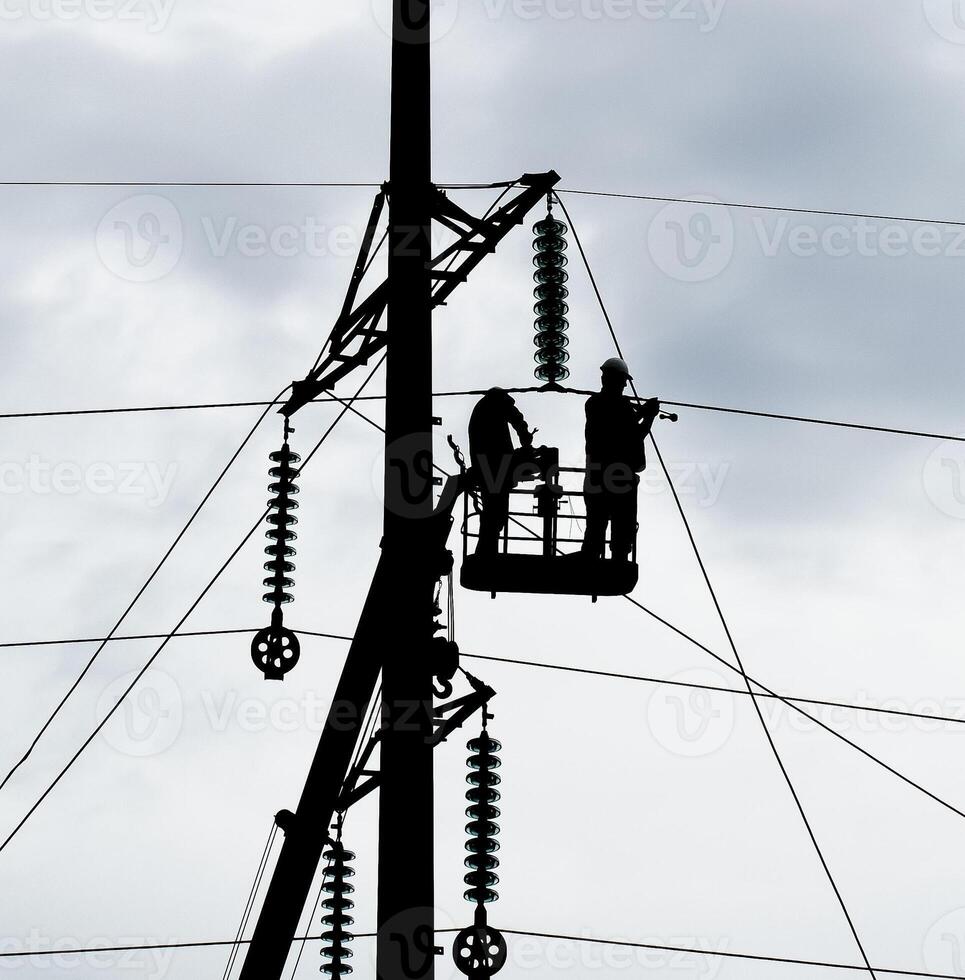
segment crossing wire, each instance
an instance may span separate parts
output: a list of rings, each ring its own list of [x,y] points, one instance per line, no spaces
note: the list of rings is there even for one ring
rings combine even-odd
[[[682,680],[661,678],[552,663],[468,653],[462,652],[460,656],[467,659],[474,659],[491,662],[576,673],[611,679],[627,680],[665,686],[727,694],[743,697],[750,697],[746,690]],[[965,724],[965,718],[930,714],[826,700],[760,692],[756,695],[761,698],[781,701],[786,700],[801,704],[859,711],[931,721]]]
[[[175,626],[164,638],[161,643],[106,714],[97,724],[82,744],[0,845],[0,853],[6,848],[108,722],[177,632],[190,616],[248,541],[262,525],[271,508],[266,508],[207,584]],[[300,466],[302,472],[352,405],[350,400],[324,432]],[[357,391],[359,394],[375,375],[385,358],[384,352]]]
[[[63,180],[1,180],[0,186],[11,187],[180,187],[184,188],[241,187],[344,188],[355,188],[378,187],[382,185],[374,182],[336,182],[302,181],[275,182],[263,181],[103,181]]]
[[[105,638],[101,641],[87,663],[49,715],[35,735],[22,756],[7,773],[0,784],[1,792],[21,766],[28,760],[36,746],[89,672],[103,650],[159,573],[225,477],[271,409],[266,407],[247,433],[177,535],[128,604]],[[275,398],[279,397],[292,386],[287,384]]]
[[[891,774],[958,816],[965,818],[965,811],[945,800],[831,727],[809,712],[799,707],[792,699],[774,692],[760,681],[750,676],[751,682],[768,696],[772,696],[858,752]],[[628,594],[624,597],[633,605],[667,627],[672,631],[705,652],[727,669],[739,674],[737,667],[690,635],[654,612]]]
[[[9,641],[0,643],[0,649],[10,648],[99,643],[107,641],[114,642],[155,639],[163,639],[168,633],[154,633],[92,638],[82,638],[24,641]],[[240,634],[257,632],[261,627],[217,629],[175,632],[171,639],[176,639],[207,636]],[[297,631],[313,636],[338,640],[352,640],[350,636],[320,632]]]
[[[753,678],[748,678],[757,686],[809,720],[907,784],[960,817],[965,818],[965,812],[937,795],[890,765],[846,736],[837,731],[787,697],[780,695]],[[624,598],[709,654],[730,670],[741,673],[734,665],[702,644],[682,630],[663,619],[645,607],[630,595],[626,595]],[[383,427],[353,406],[348,406],[355,414],[378,430],[384,433]],[[538,533],[512,516],[508,520],[535,538],[539,537]],[[434,468],[445,475],[450,475],[441,467],[434,463]],[[750,697],[756,696],[751,692]]]
[[[912,216],[893,215],[859,212],[788,207],[788,206],[740,202],[705,201],[674,197],[568,189],[559,189],[556,193],[619,199],[626,199],[665,204],[671,203],[749,210],[780,212],[831,217],[840,217],[932,225],[944,225],[954,227],[965,227],[965,221],[954,219],[935,219]]]
[[[552,663],[465,653],[460,654],[464,658],[604,677],[748,697],[746,690],[714,685]],[[761,688],[757,697],[822,707],[835,708],[942,723],[965,724],[965,717],[946,715],[815,698],[809,698],[788,694],[780,695]],[[0,649],[10,648],[95,643],[102,642],[102,638],[8,642],[0,643]],[[260,627],[252,627],[245,629],[218,629],[176,632],[171,639],[226,635],[250,634],[257,632]],[[300,635],[349,642],[354,638],[344,634],[294,629]],[[150,634],[115,636],[110,639],[111,643],[131,640],[162,639],[168,634]],[[665,623],[647,608],[637,604],[641,610]],[[693,637],[680,633],[691,642],[700,645]],[[731,670],[736,669],[723,661]],[[756,686],[761,687],[760,682],[755,681]],[[699,647],[714,655],[712,651]]]
[[[965,818],[965,812],[927,789],[919,783],[906,776],[882,760],[808,712],[784,697],[778,697],[782,702],[809,719],[826,731],[847,744],[872,761],[914,788],[957,815]],[[567,217],[585,267],[615,347],[618,352],[622,357],[620,345],[608,311],[597,284],[586,254],[579,239],[578,233],[561,200],[561,205]],[[741,674],[745,682],[752,681],[754,685],[763,689],[768,694],[772,696],[775,692],[748,676],[741,665],[739,670],[732,664],[675,627],[670,627],[680,634],[702,648],[727,668]],[[663,470],[674,496],[682,516],[689,533],[689,528],[677,492],[670,479],[669,473],[657,448],[656,441],[651,432],[651,439],[656,450]],[[763,717],[757,699],[757,693],[748,686],[748,693],[763,724],[769,740],[782,769],[786,773]],[[790,780],[786,777],[789,785],[804,819],[809,831],[810,827]],[[659,620],[661,618],[656,616],[631,597],[625,596],[629,601]],[[842,907],[854,934],[854,928],[847,910],[842,900]],[[860,941],[855,932],[855,938],[860,948]],[[921,435],[921,433],[906,432],[910,435]],[[837,894],[837,888],[832,878],[832,884]],[[734,650],[735,656],[740,665],[740,659],[736,655],[736,650]],[[710,583],[705,573],[705,578],[709,587]],[[636,390],[631,381],[635,397]],[[718,610],[723,622],[723,614]],[[733,646],[733,642],[728,634],[728,638]],[[723,627],[727,633],[726,622]],[[691,406],[695,407],[707,407],[705,406]],[[817,843],[815,839],[815,846],[817,849]],[[962,441],[961,437],[956,441]],[[841,900],[838,892],[839,902]],[[640,400],[638,395],[636,400]],[[696,544],[694,548],[696,553]],[[862,956],[864,951],[862,947]]]
[[[698,201],[686,198],[570,188],[559,188],[554,193],[668,204],[673,203],[751,210],[835,217],[840,217],[957,227],[965,227],[965,221],[954,219],[936,219],[911,216],[794,207],[744,202]],[[0,180],[0,187],[104,187],[229,188],[376,188],[384,186],[379,182],[289,181],[269,181],[265,180],[205,181],[150,180],[134,181],[106,180],[10,180]],[[515,181],[488,183],[442,183],[435,185],[442,190],[478,190],[511,187]]]
[[[749,696],[745,690],[716,685],[552,663],[462,652],[464,658],[595,676],[728,694],[743,697]],[[766,699],[823,707],[835,708],[942,723],[965,724],[965,717],[930,713],[824,699],[803,697],[791,694],[777,694],[763,687],[755,680],[759,689],[757,696]],[[29,641],[0,642],[0,649],[77,644],[100,643],[104,638],[82,638],[77,639]],[[227,635],[252,634],[261,627],[254,626],[249,628],[218,629],[176,632],[171,639]],[[694,638],[672,626],[647,608],[633,600],[636,606],[712,656],[718,656]],[[345,634],[295,629],[298,635],[348,642],[354,638]],[[114,636],[109,640],[113,643],[132,640],[163,639],[167,633]],[[723,665],[736,672],[735,668],[721,658]]]
[[[516,929],[501,927],[499,932],[516,936],[565,941],[580,944],[602,945],[665,952],[689,954],[709,959],[718,958],[866,973],[865,966],[824,960],[796,958],[642,942]],[[9,951],[0,953],[0,958],[27,958],[56,955],[62,956],[162,950],[179,950],[200,949],[234,945],[234,940],[210,940],[202,941],[90,947],[67,949]],[[965,980],[965,976],[959,975],[875,966],[876,973],[930,980]],[[323,941],[323,936],[307,934],[295,937],[292,941],[302,943]],[[353,933],[356,939],[377,937],[375,932]],[[461,931],[455,927],[433,930],[437,935]],[[237,945],[250,945],[251,939],[241,939]]]
[[[827,866],[804,811],[785,767],[778,753],[757,702],[757,696],[752,687],[751,682],[744,670],[740,657],[735,645],[728,626],[707,573],[693,537],[689,524],[678,497],[667,470],[654,440],[654,446],[671,488],[679,510],[683,519],[697,559],[709,590],[713,599],[729,642],[738,664],[740,672],[744,679],[747,686],[747,693],[752,699],[772,749],[784,775],[790,789],[803,819],[808,828],[809,833],[821,859],[832,885],[833,886],[850,925],[854,936],[866,965],[867,970],[874,975],[874,971],[872,970],[853,924],[835,883],[830,871]],[[762,417],[779,418],[802,422],[814,422],[818,424],[835,425],[840,425],[849,427],[869,429],[875,431],[893,432],[900,434],[923,436],[934,438],[954,438],[956,437],[939,436],[932,434],[902,430],[887,429],[883,427],[854,425],[849,423],[840,423],[789,416],[783,416],[773,415],[768,413],[754,412],[732,409],[726,409],[710,406],[697,405],[682,403],[665,403],[670,404],[682,405],[680,407],[687,407],[713,411],[733,412],[739,414],[753,415]],[[888,220],[915,221],[923,221],[927,219],[903,218],[878,215],[871,215],[841,212],[810,211],[806,212],[802,209],[776,208],[760,205],[733,204],[731,205],[721,205],[725,206],[740,207],[771,210],[782,210],[800,213],[808,213],[825,214],[854,217],[875,218],[880,218]],[[611,324],[601,297],[595,281],[587,261],[587,269],[596,292],[605,316],[618,352],[622,356],[619,345]],[[681,203],[691,203],[686,202],[682,199],[648,197],[640,195],[606,195],[609,196],[632,196],[642,200],[664,201],[666,202],[673,201]],[[297,185],[293,184],[288,186],[337,186],[335,185],[323,185],[319,183],[313,182],[310,184],[306,183]],[[184,184],[171,182],[167,184],[159,184],[156,186],[185,186]],[[225,182],[221,186],[241,186],[240,182]],[[587,258],[577,237],[577,243],[585,262]],[[1,851],[12,838],[13,834],[0,846]],[[8,184],[16,184],[20,185],[33,182],[4,182]],[[965,225],[965,222],[941,222],[948,224]],[[374,186],[372,185],[352,184],[354,185],[336,185],[339,186]],[[593,192],[571,191],[568,193],[595,193]],[[102,724],[106,722],[117,706],[116,704],[115,707],[107,717]],[[165,644],[170,639],[172,634],[169,634],[165,640]],[[164,643],[155,655],[163,649]],[[141,675],[140,673],[134,682],[135,684]],[[0,784],[0,788],[7,782],[4,779],[4,784]],[[252,532],[244,539],[246,541]],[[74,760],[68,764],[68,769]],[[193,605],[188,614],[194,609]],[[958,441],[965,441],[959,437]],[[340,418],[344,415],[344,411],[339,417]],[[19,828],[19,827],[14,831],[14,835]],[[89,743],[85,743],[82,749]],[[51,183],[62,183],[60,182],[48,182]],[[570,219],[568,213],[566,218]],[[573,222],[570,220],[571,228]],[[231,556],[233,558],[237,551]],[[563,207],[564,213],[567,210]],[[153,409],[143,409],[147,411]],[[153,658],[148,665],[153,662]],[[51,787],[55,786],[57,781]],[[886,973],[891,971],[882,971]],[[75,755],[74,759],[78,758]],[[213,581],[209,586],[213,584]]]
[[[751,681],[747,674],[741,657],[701,554],[676,488],[651,429],[649,435],[685,530],[730,648],[745,684],[768,744],[807,831],[809,837],[844,916],[868,973],[875,980],[876,976],[842,893],[832,872],[786,765],[779,751],[765,718]],[[568,221],[618,355],[622,358],[623,354],[608,311],[572,219],[561,202]],[[636,396],[636,389],[631,381],[631,386]]]
[[[857,430],[953,442],[965,443],[965,435],[927,431],[855,422],[698,403],[667,400],[661,399],[661,405],[702,411]],[[0,413],[0,420],[158,412],[259,407],[285,404],[281,401],[234,401],[215,403],[197,403],[172,405],[120,407],[114,408]],[[483,396],[486,392],[482,388],[470,390],[434,392],[433,397],[439,398],[469,396]],[[516,394],[542,392],[540,387],[505,387],[507,392]],[[320,396],[311,400],[308,404],[328,404],[340,402],[336,396]],[[586,395],[593,394],[588,390],[564,387],[560,393]],[[357,401],[384,401],[385,395],[360,396]]]
[[[781,772],[822,866],[839,904],[869,974],[874,979],[875,974],[846,903],[819,843],[813,827],[765,719],[751,681],[747,674],[726,618],[696,542],[688,519],[656,441],[651,431],[650,438],[683,523],[695,557],[737,665],[742,676],[770,748]]]

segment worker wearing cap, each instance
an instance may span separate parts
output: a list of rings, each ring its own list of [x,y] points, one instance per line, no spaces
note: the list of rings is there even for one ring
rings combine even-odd
[[[586,475],[584,483],[586,511],[586,527],[581,553],[586,557],[603,558],[608,525],[610,529],[610,550],[613,558],[622,561],[629,560],[637,530],[637,496],[640,473],[646,466],[644,442],[659,411],[658,399],[649,399],[638,408],[623,394],[632,377],[623,358],[615,357],[607,360],[601,367],[601,390],[586,401]]]
[[[516,483],[514,447],[510,429],[516,430],[521,448],[532,447],[533,435],[511,396],[503,389],[495,387],[488,390],[474,408],[469,421],[470,477],[479,494],[481,509],[480,523],[476,554],[495,555],[498,550],[499,538],[508,521],[510,491]]]

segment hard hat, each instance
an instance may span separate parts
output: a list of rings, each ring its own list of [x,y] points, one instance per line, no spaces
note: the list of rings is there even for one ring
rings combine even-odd
[[[628,380],[632,381],[633,379],[629,372],[628,364],[621,357],[611,357],[604,362],[601,366],[601,370],[618,372]]]
[[[493,386],[485,392],[485,397],[490,399],[510,402],[514,404],[516,403],[509,393],[502,388],[497,386]]]

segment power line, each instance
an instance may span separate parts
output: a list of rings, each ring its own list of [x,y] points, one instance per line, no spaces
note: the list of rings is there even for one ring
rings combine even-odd
[[[509,929],[500,929],[503,933],[539,938],[556,939],[574,942],[637,948],[657,951],[685,953],[709,957],[729,958],[852,971],[867,972],[865,965],[844,964],[828,961],[797,959],[754,954],[703,950],[695,948],[652,944],[549,933],[531,932]],[[916,977],[925,977],[934,980],[963,980],[961,976],[939,974],[887,968],[874,967],[878,973]]]
[[[557,198],[571,229],[585,269],[601,310],[611,338],[619,358],[624,358],[623,352],[591,267],[576,228],[562,199]],[[636,388],[633,392],[636,396]]]
[[[17,771],[27,760],[40,740],[86,676],[110,639],[149,587],[190,528],[265,418],[270,409],[266,408],[251,427],[177,535],[128,604],[106,637],[99,645],[84,667],[36,733],[23,755],[11,768],[0,783],[0,792]],[[286,385],[276,398],[281,396],[291,385]]]
[[[837,731],[786,697],[777,694],[757,680],[750,678],[756,686],[774,697],[857,751],[893,775],[957,815],[965,818],[965,812],[937,795]],[[712,651],[695,639],[652,612],[627,594],[624,598],[706,652],[729,669],[746,676],[721,656]],[[358,409],[350,406],[354,413],[383,433],[385,429]],[[509,520],[526,531],[534,537],[540,537],[537,533],[516,518],[511,516]],[[446,471],[434,463],[434,469],[448,476]],[[755,698],[754,692],[748,692],[748,696]]]
[[[5,849],[49,795],[103,728],[164,649],[168,643],[197,607],[247,542],[262,525],[271,508],[266,508],[207,584],[175,626],[165,637],[104,717],[97,724],[81,745],[0,845],[0,853]],[[349,401],[327,428],[300,466],[302,472],[352,405]],[[385,358],[384,352],[355,394],[359,394],[375,375]]]
[[[824,960],[771,956],[763,954],[746,953],[650,943],[606,939],[595,937],[501,928],[500,932],[510,935],[542,939],[560,940],[573,943],[625,947],[661,952],[685,953],[708,958],[723,958],[856,972],[866,972],[865,966]],[[198,949],[234,945],[234,940],[220,940],[90,947],[67,949],[9,951],[0,953],[0,958],[23,958],[58,955],[75,955],[164,950]],[[895,968],[875,967],[876,972],[891,975],[924,978],[928,980],[965,980],[961,975],[936,973]],[[303,935],[294,937],[293,942],[303,943],[324,941],[321,935]],[[375,932],[353,933],[354,938],[368,939],[377,937]],[[435,929],[436,935],[457,932],[458,928]],[[241,939],[237,945],[249,945],[251,940]]]
[[[935,433],[926,431],[904,429],[859,423],[783,414],[709,405],[661,400],[662,405],[720,413],[739,415],[784,421],[788,421],[825,426],[837,427],[915,437],[957,442],[965,442],[965,436]]]
[[[378,188],[383,186],[382,182],[286,181],[248,180],[224,181],[187,181],[161,180],[157,181],[83,180],[0,180],[0,187],[155,187],[178,188]],[[965,221],[952,219],[933,219],[920,217],[793,207],[742,202],[696,201],[684,198],[566,188],[559,188],[555,193],[615,199],[635,200],[656,203],[696,204],[745,210],[777,211],[789,213],[925,224],[938,224],[956,227],[965,227]],[[436,185],[442,190],[486,190],[513,186],[512,181],[492,183],[441,183]]]
[[[931,720],[961,721],[958,719],[946,718],[909,712],[896,712],[886,709],[866,708],[862,706],[848,705],[838,702],[823,702],[805,699],[794,699],[779,695],[767,688],[758,681],[753,682],[765,691],[767,696],[780,700],[862,753],[892,773],[938,802],[960,815],[965,816],[965,814],[933,794],[832,729],[818,719],[804,711],[791,701],[796,700],[802,703],[813,703],[893,714],[899,714]],[[733,670],[733,666],[697,641],[658,616],[631,597],[626,596],[629,601],[704,650],[724,665]],[[199,635],[212,635],[220,633],[230,633],[243,632],[238,630],[213,630],[211,631],[197,631],[193,634],[150,635],[142,638],[159,638],[164,635],[167,640],[176,636]],[[534,664],[531,665],[563,670],[576,669],[586,673],[602,673],[579,668],[567,668],[560,665]],[[69,642],[98,642],[96,641],[33,641],[28,644],[2,644],[2,646],[25,645],[43,645],[48,643]],[[338,634],[314,633],[307,631],[298,631],[306,634],[344,640],[351,639]],[[355,413],[381,431],[380,426],[362,413],[352,407]],[[658,683],[669,683],[656,678],[638,678]],[[487,658],[479,656],[479,659],[498,660],[502,658]],[[629,679],[638,679],[633,675],[624,675]],[[352,406],[345,405],[346,409]],[[136,639],[141,637],[129,637]]]
[[[94,181],[72,180],[0,180],[0,186],[7,187],[134,187],[225,188],[248,187],[283,188],[363,188],[382,187],[378,182],[331,182],[309,181]]]
[[[0,845],[0,853],[10,843],[107,723],[163,650],[173,635],[173,631],[162,642],[140,670],[115,703],[87,737],[54,779],[38,798],[19,822]],[[268,511],[266,510],[246,534],[241,542],[231,553],[186,612],[175,628],[179,628],[190,615],[250,538],[261,525]]]
[[[898,770],[827,724],[795,703],[795,699],[778,694],[757,679],[750,677],[751,682],[767,695],[773,696],[783,703],[891,774],[958,816],[965,818],[965,811],[955,806]],[[660,616],[631,596],[626,594],[625,599],[684,639],[702,650],[727,669],[739,674],[738,668],[695,638]]]
[[[779,695],[777,699],[794,710],[910,786],[957,815],[965,818],[965,812],[937,795],[831,727],[787,698]],[[740,674],[746,683],[748,679],[770,696],[776,693],[753,678],[749,678],[743,668],[738,669],[728,661],[677,627],[662,618],[628,594],[625,599],[704,651],[728,669]],[[660,461],[686,527],[690,531],[678,497],[661,456]],[[604,316],[615,342],[618,346],[609,316],[600,293],[595,291]],[[749,689],[748,693],[760,715],[760,710],[754,691]],[[592,276],[585,253],[580,249],[588,271]],[[509,518],[518,524],[514,518]]]
[[[380,188],[385,185],[381,182],[283,181],[251,180],[221,181],[186,181],[164,180],[157,181],[81,180],[0,180],[0,186],[13,187],[132,187],[229,188],[243,187],[264,188]],[[436,185],[439,189],[466,190],[484,190],[514,187],[518,181],[491,183],[441,183]]]
[[[875,974],[846,903],[823,852],[801,800],[768,726],[751,682],[748,677],[728,623],[705,565],[677,491],[651,430],[649,435],[688,537],[696,560],[712,600],[732,653],[743,679],[767,741],[804,824],[813,846],[839,904],[870,977],[875,980]],[[606,306],[573,223],[564,206],[564,212],[568,219],[585,266],[617,352],[622,357],[620,345]],[[638,393],[630,380],[634,395]]]
[[[511,658],[463,653],[459,655],[464,658],[575,673],[611,679],[627,680],[666,686],[728,694],[744,697],[750,697],[747,691],[723,686],[587,668]],[[839,708],[932,721],[965,724],[965,718],[944,716],[825,700],[758,692],[756,697],[773,700],[786,701],[823,707]]]
[[[841,217],[934,225],[938,224],[956,227],[965,227],[965,221],[950,219],[932,219],[919,217],[832,210],[788,207],[779,205],[714,201],[696,201],[692,199],[635,194],[568,189],[559,189],[556,193],[620,199],[627,199],[659,203],[674,203],[739,209],[744,210],[777,211],[790,213],[834,217]]]
[[[195,949],[250,944],[251,939],[219,940],[109,946],[76,948],[70,949],[30,950],[7,952],[0,952],[0,958],[17,958],[58,955],[58,956],[142,951]],[[311,941],[321,941],[323,937],[307,935],[295,937],[292,942]],[[376,933],[353,933],[354,938],[374,938]],[[965,978],[950,978],[938,977],[938,980],[965,980]],[[442,932],[448,930],[436,930]]]
[[[846,903],[828,863],[787,768],[778,750],[773,736],[767,724],[750,680],[747,674],[729,626],[708,573],[677,491],[651,431],[650,438],[673,497],[695,557],[734,657],[744,681],[768,743],[788,788],[824,871],[835,895],[869,974],[874,979],[875,974]]]
[[[786,697],[778,694],[756,679],[749,678],[755,685],[774,697],[857,751],[893,775],[957,815],[965,818],[965,812],[937,795],[891,766],[875,755],[831,727]],[[686,633],[651,611],[628,594],[624,598],[704,651],[730,670],[745,675],[725,659]],[[354,413],[383,433],[385,429],[356,408],[349,406]],[[509,520],[529,533],[535,539],[540,535],[511,515]],[[434,463],[435,469],[446,475],[446,471]],[[754,692],[748,696],[754,697]]]
[[[147,406],[88,409],[72,409],[45,411],[5,413],[0,413],[0,419],[17,419],[76,416],[122,414],[214,409],[260,407],[286,404],[278,399],[270,401],[238,401]],[[358,398],[362,401],[384,401],[384,395],[369,395]],[[337,400],[330,396],[311,399],[311,403],[330,403]]]
[[[162,639],[170,635],[166,633],[155,633],[92,638],[83,638],[1,642],[0,649],[11,648],[100,643],[106,640],[112,642]],[[177,632],[170,634],[171,639],[252,633],[257,632],[261,627],[250,628],[217,629]],[[346,635],[298,630],[303,635],[339,640],[351,641],[352,637]]]
[[[753,678],[749,678],[755,685],[774,697],[857,751],[893,775],[957,815],[965,818],[965,812],[937,795],[831,727],[786,697],[778,694]],[[651,611],[627,594],[624,598],[706,652],[730,670],[745,675],[725,659],[708,648],[692,637]],[[384,434],[384,428],[353,406],[348,406],[355,414]],[[526,531],[535,538],[540,537],[537,533],[516,518],[511,516],[509,520]],[[433,463],[435,469],[445,475],[450,475],[441,467]],[[754,692],[749,692],[750,697],[755,697]]]
[[[569,665],[462,652],[461,656],[470,659],[567,672],[667,686],[729,694],[748,697],[746,690],[722,686],[621,672],[599,670]],[[965,724],[965,717],[960,717],[815,698],[802,697],[790,694],[779,695],[762,688],[756,695],[761,698],[809,705],[953,724]],[[23,648],[63,645],[101,643],[105,637],[1,642],[0,649]],[[195,637],[248,634],[254,634],[260,627],[176,632],[171,636],[172,640]],[[354,638],[350,635],[300,629],[294,629],[298,635],[349,642]],[[112,636],[110,642],[164,639],[168,634],[164,633]],[[641,610],[655,616],[649,609],[637,604]],[[698,643],[694,638],[680,634],[693,643]]]
[[[959,435],[805,416],[661,399],[664,406],[816,425],[955,442],[965,442],[965,436]],[[93,409],[0,413],[0,420],[97,415],[259,407],[285,404],[281,401],[230,401],[226,402],[124,407]],[[484,395],[485,389],[467,389],[469,390],[435,392],[433,396],[439,398]],[[542,389],[536,386],[504,388],[509,393],[541,393]],[[335,396],[322,396],[311,400],[310,404],[344,403]],[[564,388],[561,393],[584,395],[593,394],[588,389]],[[384,401],[385,395],[363,395],[355,401]]]

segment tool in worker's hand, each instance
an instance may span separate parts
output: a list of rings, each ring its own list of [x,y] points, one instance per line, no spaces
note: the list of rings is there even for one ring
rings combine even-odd
[[[655,398],[650,398],[637,403],[635,409],[642,418],[648,416],[652,418],[658,417],[663,420],[667,420],[674,422],[678,422],[678,415],[674,413],[664,412],[661,410],[659,400]]]

